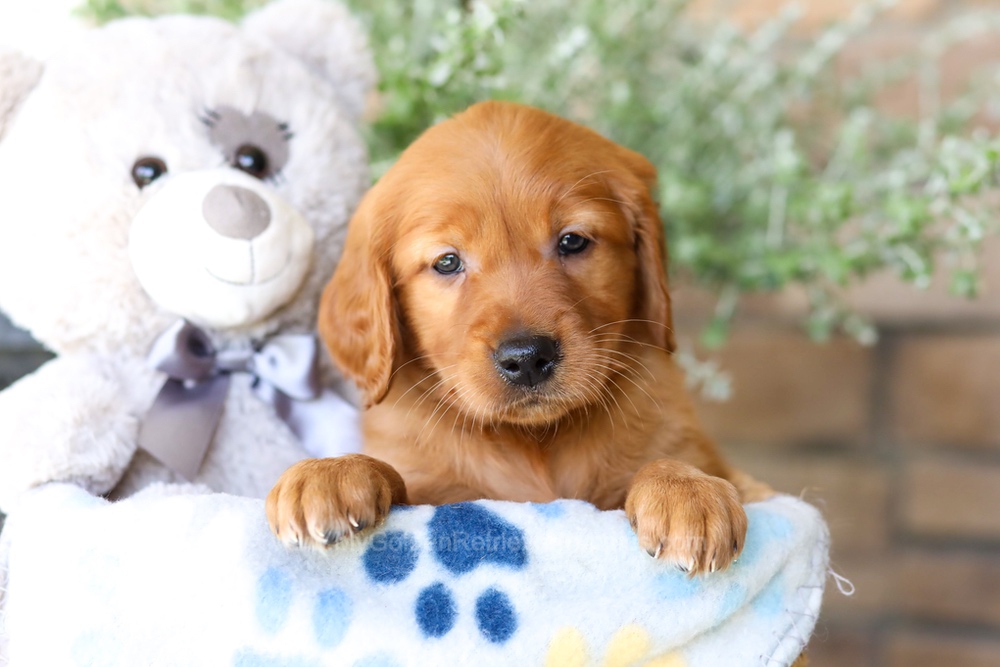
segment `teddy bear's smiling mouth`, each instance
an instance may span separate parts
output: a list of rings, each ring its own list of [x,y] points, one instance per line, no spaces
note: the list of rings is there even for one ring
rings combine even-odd
[[[266,277],[262,278],[258,278],[253,267],[253,250],[251,246],[250,252],[251,274],[251,279],[247,281],[241,281],[224,278],[214,273],[210,267],[204,267],[205,272],[213,279],[227,285],[239,288],[248,288],[265,286],[280,279],[288,270],[292,262],[291,252],[286,252],[285,261],[281,263],[277,270]]]

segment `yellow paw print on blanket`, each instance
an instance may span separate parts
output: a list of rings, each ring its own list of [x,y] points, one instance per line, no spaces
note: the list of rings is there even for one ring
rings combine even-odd
[[[602,667],[688,667],[686,661],[677,651],[658,656],[650,656],[650,641],[648,633],[640,625],[630,625],[622,628],[613,636],[606,649]],[[556,632],[550,642],[546,657],[545,667],[584,667],[598,663],[594,660],[584,637],[580,631],[573,627],[566,627]]]

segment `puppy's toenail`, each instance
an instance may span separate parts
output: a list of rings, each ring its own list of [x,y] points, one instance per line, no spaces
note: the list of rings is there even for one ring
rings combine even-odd
[[[360,526],[359,522],[348,512],[347,517],[348,521],[355,530],[359,530]]]
[[[339,530],[334,529],[328,531],[323,534],[324,539],[324,543],[328,546],[335,544],[341,540],[344,534]]]

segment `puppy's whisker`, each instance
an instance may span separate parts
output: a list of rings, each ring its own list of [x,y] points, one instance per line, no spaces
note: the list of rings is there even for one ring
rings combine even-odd
[[[447,412],[450,406],[447,400],[448,396],[456,390],[453,388],[445,392],[439,399],[430,415],[425,421],[423,426],[417,436],[417,441],[422,441],[424,433],[431,421],[440,410],[440,415],[431,428],[432,433],[436,428],[440,421]]]
[[[593,337],[593,340],[604,342],[612,341],[623,342],[642,347],[646,347],[660,351],[666,352],[666,349],[661,346],[637,340],[624,334],[606,333],[596,335],[601,337],[614,336],[617,338],[605,338]]]
[[[655,374],[642,362],[640,358],[621,350],[606,348],[601,348],[595,352],[599,355],[610,354],[615,354],[625,358],[626,359],[646,371],[650,378],[655,380]]]
[[[639,340],[623,332],[603,331],[605,332],[589,334],[590,337],[596,340],[601,340],[614,339],[631,342],[637,344],[649,344]]]
[[[451,402],[455,412],[455,416],[453,428],[457,425],[458,416],[462,415],[463,418],[462,423],[461,432],[465,434],[468,417],[468,411],[461,408],[460,406],[463,402],[466,396],[470,395],[473,391],[471,387],[465,386],[453,398]]]
[[[416,381],[398,398],[394,404],[394,408],[399,402],[399,401],[407,395],[411,391],[430,379],[436,374],[457,366],[459,364],[455,363],[436,370],[432,370],[426,375]]]
[[[393,408],[396,408],[401,400],[412,391],[419,386],[434,376],[436,372],[432,371],[423,377],[418,379],[401,395],[397,398],[393,405]]]
[[[618,373],[618,376],[630,382],[649,399],[651,403],[652,403],[662,410],[662,406],[659,401],[654,398],[648,391],[631,377],[624,373]],[[611,369],[613,366],[604,366],[604,368]],[[609,363],[616,360],[605,360]],[[629,396],[626,392],[622,391],[627,397]],[[614,382],[614,380],[609,378],[609,381]],[[620,386],[619,389],[621,391]]]
[[[592,298],[596,295],[589,294],[579,299],[576,303],[573,303],[570,307],[565,309],[565,312],[572,312],[579,305],[588,299]]]
[[[587,333],[592,333],[601,329],[619,324],[636,323],[641,323],[652,324],[660,326],[669,331],[673,332],[673,329],[669,326],[659,321],[639,318],[629,318],[606,323],[592,329]]]
[[[611,376],[605,378],[607,382],[608,382],[618,389],[618,393],[622,394],[631,404],[636,413],[637,417],[641,415],[640,411],[630,396],[617,383]],[[614,401],[624,418],[624,412],[614,392],[607,392],[607,395]],[[616,370],[612,365],[597,363],[594,367],[615,372]],[[628,426],[628,422],[626,420],[626,426]]]
[[[429,388],[423,391],[420,396],[408,409],[406,415],[408,419],[414,410],[418,408],[432,396],[435,390],[451,378],[446,377],[439,380]]]
[[[595,196],[577,202],[573,202],[571,206],[578,206],[594,201],[606,201],[615,203],[625,207],[632,205],[628,202],[612,198],[603,197],[599,197]]]
[[[428,354],[424,354],[413,358],[397,367],[390,375],[390,382],[398,372],[407,366],[413,363],[427,359],[432,356]]]
[[[447,399],[448,395],[447,392],[442,399],[439,405],[443,405],[445,406],[437,420],[432,428],[432,431],[436,430],[438,426],[443,418],[448,412],[453,407]],[[438,410],[435,408],[435,412]],[[433,418],[433,412],[431,416]]]
[[[593,172],[584,176],[579,179],[556,200],[555,204],[558,205],[582,183],[587,180],[595,176],[614,171],[610,169]]]
[[[582,378],[585,383],[584,392],[589,415],[589,408],[593,403],[597,403],[607,412],[612,432],[612,437],[614,437],[616,431],[616,427],[613,414],[607,392],[604,388],[603,383],[598,381],[597,376],[593,373],[588,373]]]
[[[412,404],[407,412],[407,417],[408,419],[413,410],[419,407],[430,398],[439,387],[447,382],[451,381],[456,375],[449,375],[447,376],[443,376],[434,384],[429,388],[426,389],[416,401]]]

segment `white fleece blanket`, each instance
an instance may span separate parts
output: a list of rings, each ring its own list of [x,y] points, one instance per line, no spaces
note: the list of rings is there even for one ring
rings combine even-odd
[[[827,573],[828,530],[816,509],[787,495],[747,506],[749,529],[744,554],[729,571],[692,579],[642,552],[622,512],[601,512],[583,501],[562,501],[541,505],[486,501],[439,507],[396,508],[373,535],[323,551],[286,549],[269,534],[262,501],[223,495],[139,496],[112,504],[69,485],[52,485],[34,491],[10,516],[3,537],[8,546],[5,619],[10,667],[67,666],[399,667],[410,665],[532,666],[647,665],[662,667],[788,666],[794,661],[813,631]]]

